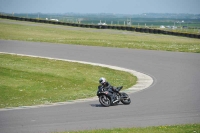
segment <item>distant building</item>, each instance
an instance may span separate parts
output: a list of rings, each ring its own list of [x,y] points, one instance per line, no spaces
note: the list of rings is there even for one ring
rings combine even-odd
[[[166,27],[162,25],[161,24],[160,28],[163,29]]]
[[[53,21],[58,21],[58,19],[49,19]]]
[[[188,26],[184,26],[181,28],[185,29],[188,29]]]
[[[108,25],[106,23],[102,23],[100,19],[100,23],[97,24],[100,25]]]
[[[49,19],[52,21],[60,21],[57,19]],[[47,17],[46,20],[49,20]]]
[[[171,29],[177,29],[177,27],[175,26],[166,26],[166,28]]]
[[[177,27],[175,26],[170,27],[173,29],[177,29]]]
[[[108,25],[105,23],[98,23],[98,25]]]

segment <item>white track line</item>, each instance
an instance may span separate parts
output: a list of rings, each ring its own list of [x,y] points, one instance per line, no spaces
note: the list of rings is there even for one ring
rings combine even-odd
[[[132,70],[120,67],[108,65],[95,63],[89,62],[79,61],[75,60],[71,60],[63,59],[53,58],[38,56],[30,55],[18,54],[14,53],[0,52],[0,53],[5,54],[10,54],[14,55],[25,56],[39,58],[49,59],[56,60],[72,62],[75,62],[84,64],[88,64],[96,66],[106,67],[112,69],[119,70],[131,73],[132,74],[137,77],[137,81],[136,85],[135,85],[128,89],[124,90],[124,92],[128,93],[128,94],[137,92],[143,90],[147,88],[153,84],[153,79],[149,76],[145,74]],[[83,99],[73,100],[64,102],[52,103],[41,105],[31,106],[13,107],[6,108],[2,109],[0,109],[0,111],[10,110],[25,109],[37,108],[42,107],[46,107],[60,105],[69,104],[73,104],[79,102],[93,101],[98,99],[97,95],[96,97],[89,98]]]

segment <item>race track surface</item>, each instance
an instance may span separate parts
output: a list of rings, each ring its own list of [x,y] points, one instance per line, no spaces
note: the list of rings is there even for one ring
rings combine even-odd
[[[17,41],[8,41],[0,40],[0,52],[4,52],[22,54],[41,56],[64,59],[75,60],[98,63],[117,66],[138,71],[146,74],[150,76],[154,79],[154,83],[148,88],[142,91],[130,95],[132,102],[130,105],[121,105],[109,107],[104,107],[100,106],[98,100],[79,103],[29,109],[9,110],[0,111],[0,133],[45,133],[59,131],[83,130],[105,128],[128,127],[141,127],[163,125],[183,124],[192,123],[200,123],[200,54],[175,52],[153,51],[111,48],[95,47],[43,43],[37,43]]]

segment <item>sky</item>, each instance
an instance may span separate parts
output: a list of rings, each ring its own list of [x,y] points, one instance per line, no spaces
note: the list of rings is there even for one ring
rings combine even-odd
[[[200,14],[200,0],[0,0],[0,12],[9,13],[67,13],[71,12],[78,13],[103,13],[124,14],[132,14],[153,13],[183,13],[196,14]]]

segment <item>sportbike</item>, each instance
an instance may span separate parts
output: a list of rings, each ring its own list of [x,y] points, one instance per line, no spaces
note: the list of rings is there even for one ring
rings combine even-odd
[[[129,96],[124,92],[120,92],[120,91],[123,87],[122,85],[121,87],[117,87],[116,91],[117,90],[118,91],[113,92],[114,94],[113,93],[114,99],[112,103],[111,101],[111,97],[109,95],[110,92],[109,92],[105,90],[100,87],[98,88],[97,95],[99,97],[99,101],[101,104],[102,105],[106,107],[108,107],[112,105],[116,105],[120,103],[121,102],[126,105],[130,104],[131,102],[131,100]]]

